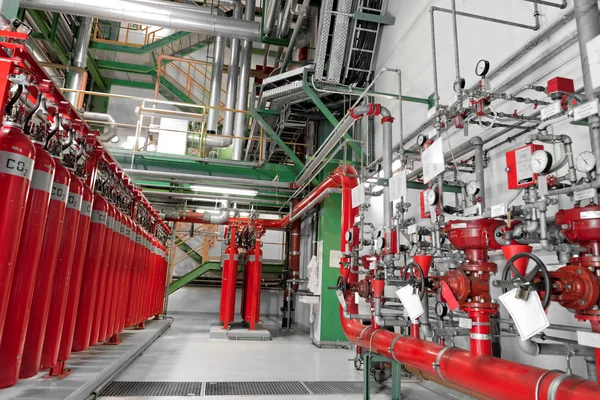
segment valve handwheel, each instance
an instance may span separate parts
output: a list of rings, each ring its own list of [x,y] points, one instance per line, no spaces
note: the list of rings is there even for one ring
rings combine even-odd
[[[409,284],[418,289],[420,299],[423,300],[426,290],[426,286],[425,275],[420,265],[414,262],[409,262],[406,266],[402,275],[402,280],[405,281],[405,284]],[[415,272],[416,269],[418,272],[418,278]]]
[[[518,253],[508,260],[504,268],[501,281],[494,281],[493,284],[496,287],[501,287],[504,294],[510,289],[519,288],[526,291],[537,290],[544,290],[544,296],[542,300],[542,305],[545,310],[548,307],[551,296],[551,280],[547,269],[543,262],[536,256],[530,253]],[[523,276],[514,265],[514,262],[521,258],[527,258],[535,262],[535,267]],[[539,273],[543,276],[541,282],[534,282]],[[509,279],[511,272],[513,277]]]

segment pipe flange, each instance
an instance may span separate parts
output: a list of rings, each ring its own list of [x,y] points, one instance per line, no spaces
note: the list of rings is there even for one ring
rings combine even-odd
[[[358,337],[358,339],[362,344],[363,340],[362,342],[362,337],[364,333],[367,329],[371,328],[372,327],[368,326],[363,329]]]
[[[397,335],[392,341],[389,348],[388,349],[388,353],[390,353],[391,354],[393,359],[397,362],[400,363],[400,361],[396,359],[394,351],[394,347],[398,340],[402,338],[402,336],[401,335]]]
[[[559,387],[563,381],[571,376],[572,375],[562,374],[558,376],[554,378],[554,379],[551,383],[548,389],[548,400],[556,400],[556,398],[557,392]]]
[[[432,364],[433,369],[438,373],[439,377],[443,379],[446,382],[450,383],[443,375],[441,371],[440,364],[442,358],[444,354],[447,350],[451,349],[451,347],[444,347],[438,354],[436,360],[436,362]]]

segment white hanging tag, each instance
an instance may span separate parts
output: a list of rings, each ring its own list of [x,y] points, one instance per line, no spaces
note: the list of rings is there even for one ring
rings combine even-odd
[[[516,297],[516,293],[518,289],[514,289],[498,297],[500,301],[508,311],[516,325],[518,331],[522,339],[526,340],[541,332],[550,325],[538,294],[535,290],[530,293],[528,299],[524,300]]]

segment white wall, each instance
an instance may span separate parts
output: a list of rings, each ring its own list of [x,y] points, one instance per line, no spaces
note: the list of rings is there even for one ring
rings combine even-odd
[[[384,67],[401,69],[403,74],[403,87],[405,95],[427,98],[433,91],[429,12],[431,6],[450,8],[450,0],[418,1],[399,0],[390,2],[390,11],[396,18],[396,24],[385,28],[382,36],[377,69]],[[485,59],[490,61],[492,69],[538,33],[529,30],[458,17],[458,25],[461,75],[467,80],[467,88],[478,81],[473,70],[478,60]],[[453,93],[454,65],[451,18],[449,14],[435,13],[436,42],[438,61],[438,75],[441,104],[446,104]],[[576,44],[539,69],[531,70],[524,78],[508,89],[509,93],[520,94],[519,88],[526,84],[546,85],[546,81],[555,76],[562,76],[574,79],[576,89],[582,87],[582,76],[577,45]],[[517,0],[496,1],[492,0],[457,0],[457,10],[529,24],[533,23],[531,3]],[[508,190],[505,169],[505,152],[522,144],[527,136],[523,135],[513,144],[506,144],[490,153],[489,165],[485,172],[488,206],[507,201],[517,193]],[[575,29],[575,21],[571,22],[542,42],[520,61],[503,73],[491,80],[492,89],[500,86],[521,71],[528,70],[533,59],[553,49],[567,34]],[[504,356],[509,359],[546,368],[566,369],[565,359],[561,357],[528,357],[518,350],[515,339],[507,338],[502,340]],[[575,155],[590,148],[588,129],[567,124],[555,125],[554,132],[558,134],[568,134],[573,138]],[[427,106],[420,104],[403,102],[405,136],[426,120]],[[556,304],[552,304],[548,315],[551,323],[578,325],[571,313]],[[497,110],[511,113],[516,109],[520,113],[531,114],[534,106],[510,102],[496,101],[492,104]],[[391,74],[384,74],[375,86],[378,91],[397,92],[397,77]],[[564,11],[559,9],[540,6],[542,28],[559,17]],[[369,221],[382,223],[382,198],[371,199],[372,206],[369,212]],[[412,205],[409,215],[419,219],[418,191],[411,191],[408,200]],[[452,148],[466,140],[463,133],[450,129]],[[573,362],[575,373],[587,377],[583,360],[577,357]],[[543,254],[543,259],[552,270],[559,267],[555,254]],[[488,131],[471,126],[469,137],[479,135],[486,137],[499,131]],[[379,99],[397,118],[398,106],[396,101]],[[378,158],[382,153],[379,123],[375,143]],[[504,259],[501,254],[494,254],[491,259],[498,263],[499,271],[503,269]],[[544,98],[543,94],[527,90],[520,95],[535,98]],[[561,198],[562,208],[572,208],[569,198]],[[454,205],[454,195],[445,195],[446,204]],[[399,130],[394,126],[394,143],[399,143]],[[467,182],[475,178],[463,173],[461,179]],[[574,334],[561,334],[552,330],[552,334],[573,338]],[[496,297],[498,292],[494,289],[491,293]],[[465,341],[456,342],[460,345],[465,346]],[[545,150],[554,151],[547,145]],[[556,174],[561,175],[566,171],[562,170]],[[515,204],[523,203],[519,199]]]

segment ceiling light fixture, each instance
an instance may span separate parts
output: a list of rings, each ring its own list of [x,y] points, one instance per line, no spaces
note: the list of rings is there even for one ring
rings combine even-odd
[[[239,195],[246,196],[250,196],[255,197],[259,192],[255,190],[245,189],[238,189],[222,187],[216,187],[196,185],[193,185],[189,187],[191,190],[196,192],[211,193],[217,195],[224,194]]]

